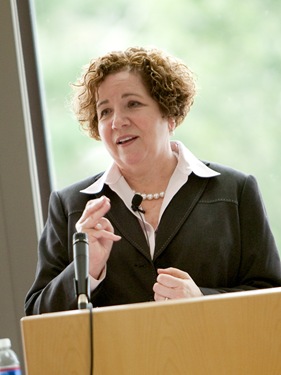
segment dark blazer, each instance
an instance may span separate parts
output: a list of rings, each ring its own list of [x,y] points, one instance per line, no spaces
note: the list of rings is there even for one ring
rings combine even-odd
[[[34,314],[72,309],[77,309],[77,304],[73,283],[74,275],[72,244],[72,236],[75,231],[75,225],[81,215],[88,200],[93,199],[104,194],[111,199],[111,209],[107,216],[116,231],[122,238],[119,242],[114,243],[107,265],[106,277],[91,295],[93,307],[151,301],[155,298],[152,288],[157,276],[156,268],[176,267],[189,273],[204,295],[281,286],[281,277],[280,260],[255,178],[224,166],[209,163],[209,167],[221,173],[218,177],[202,178],[192,173],[187,182],[174,197],[164,212],[157,231],[154,258],[151,258],[146,239],[137,219],[127,208],[119,197],[107,185],[98,195],[88,195],[79,192],[94,182],[100,175],[93,177],[51,194],[49,208],[49,216],[39,244],[38,263],[35,281],[27,295],[25,304],[26,314]]]

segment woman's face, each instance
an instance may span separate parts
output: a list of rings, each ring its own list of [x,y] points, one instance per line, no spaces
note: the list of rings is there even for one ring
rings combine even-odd
[[[156,101],[151,97],[143,83],[140,75],[126,71],[111,74],[102,82],[98,89],[96,98],[97,102],[98,127],[100,136],[109,152],[121,170],[128,170],[133,167],[151,167],[153,163],[165,161],[169,154],[170,150],[170,131],[174,129],[174,121],[163,116]]]

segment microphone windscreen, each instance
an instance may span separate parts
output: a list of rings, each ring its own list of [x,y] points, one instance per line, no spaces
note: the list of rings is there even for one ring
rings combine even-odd
[[[77,232],[73,234],[73,244],[74,244],[79,241],[85,242],[88,243],[88,237],[86,233],[81,232]]]
[[[143,200],[142,196],[139,194],[135,194],[133,197],[131,206],[133,210],[133,211],[137,211]]]

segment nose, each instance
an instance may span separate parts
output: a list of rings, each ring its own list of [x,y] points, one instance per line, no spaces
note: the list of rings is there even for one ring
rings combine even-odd
[[[122,110],[116,110],[114,113],[112,120],[112,129],[118,129],[124,126],[128,126],[129,125],[129,121],[127,117]]]

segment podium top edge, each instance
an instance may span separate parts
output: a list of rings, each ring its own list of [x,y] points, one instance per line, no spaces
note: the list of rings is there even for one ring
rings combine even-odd
[[[255,298],[261,298],[267,295],[281,294],[281,287],[276,287],[272,288],[261,289],[248,291],[240,291],[228,293],[224,293],[205,296],[198,297],[194,298],[190,298],[174,299],[156,302],[156,301],[136,303],[123,305],[118,305],[96,308],[93,309],[95,314],[100,312],[111,311],[116,311],[134,309],[142,309],[159,307],[163,307],[163,305],[176,305],[187,304],[210,303],[217,300],[219,302],[224,300],[227,301],[236,299]]]
[[[43,317],[49,318],[53,318],[65,316],[80,315],[84,315],[89,314],[89,310],[85,309],[81,310],[77,309],[78,310],[72,310],[55,312],[45,313],[35,315],[25,316],[21,318],[21,321],[41,319]]]
[[[189,298],[173,300],[157,301],[133,303],[134,304],[127,304],[93,308],[92,311],[95,314],[106,312],[112,312],[126,310],[143,309],[159,307],[162,307],[166,305],[173,305],[177,306],[183,304],[190,304],[211,303],[215,301],[219,302],[232,300],[237,299],[241,299],[264,298],[262,297],[278,294],[281,296],[281,287],[275,287],[273,288],[269,288],[256,290],[227,293],[211,295],[193,298]],[[47,318],[54,318],[59,317],[76,315],[80,316],[89,314],[89,310],[87,309],[80,310],[72,310],[57,312],[44,313],[44,314],[21,317],[21,321],[41,319],[42,317]]]

